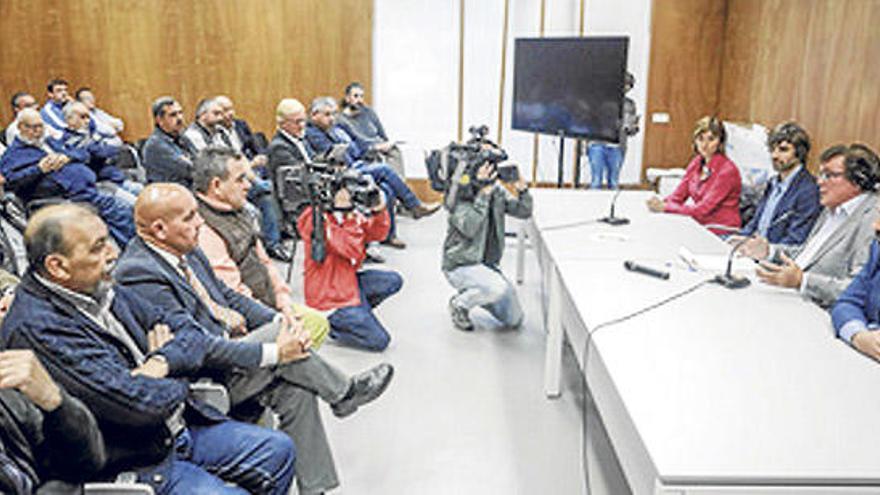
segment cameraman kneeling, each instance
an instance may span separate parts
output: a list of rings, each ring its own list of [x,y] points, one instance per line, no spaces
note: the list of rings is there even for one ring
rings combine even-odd
[[[331,211],[321,214],[318,221],[323,222],[323,241],[316,240],[313,234],[316,220],[313,211],[314,205],[307,207],[299,216],[298,229],[306,247],[304,286],[306,305],[324,311],[332,311],[328,317],[330,325],[330,337],[346,344],[376,351],[385,350],[390,340],[389,334],[372,312],[373,308],[389,296],[399,291],[402,285],[402,278],[397,272],[376,270],[359,270],[366,256],[365,249],[367,243],[384,239],[388,233],[390,222],[384,198],[379,193],[379,203],[370,207],[371,215],[365,215],[354,209],[352,194],[343,180],[334,187]]]
[[[518,218],[529,218],[532,211],[532,198],[528,192],[526,182],[520,177],[515,184],[517,198],[510,195],[497,181],[497,171],[494,164],[487,162],[479,166],[475,178],[468,183],[459,184],[459,190],[451,193],[457,196],[448,219],[448,228],[443,251],[443,271],[448,281],[459,292],[450,299],[449,306],[453,322],[459,329],[469,331],[474,329],[468,313],[473,307],[482,306],[504,325],[508,327],[518,327],[522,322],[523,314],[514,288],[500,270],[499,264],[505,243],[505,213]]]

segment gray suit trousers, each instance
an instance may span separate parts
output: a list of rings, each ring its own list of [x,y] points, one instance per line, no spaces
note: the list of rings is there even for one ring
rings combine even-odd
[[[301,494],[321,492],[337,487],[339,483],[334,461],[318,408],[317,397],[332,405],[345,396],[350,384],[349,378],[313,352],[308,358],[275,366],[237,372],[231,375],[226,384],[230,394],[230,400],[233,407],[255,397],[263,406],[268,407],[280,417],[280,429],[291,437],[297,450],[296,475],[298,486]],[[241,339],[259,342],[273,342],[278,332],[278,325],[273,322],[261,327]]]

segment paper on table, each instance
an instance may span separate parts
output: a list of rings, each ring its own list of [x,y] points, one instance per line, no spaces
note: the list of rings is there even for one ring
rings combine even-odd
[[[684,246],[679,249],[679,256],[686,264],[694,269],[718,272],[726,272],[728,255],[698,255],[694,254]],[[732,267],[732,272],[754,272],[756,264],[751,258],[741,257],[734,257]]]

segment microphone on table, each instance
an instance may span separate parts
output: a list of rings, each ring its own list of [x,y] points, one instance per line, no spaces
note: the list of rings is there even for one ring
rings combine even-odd
[[[599,219],[600,222],[606,223],[610,225],[617,226],[629,224],[630,220],[626,218],[619,217],[615,217],[615,209],[616,201],[622,189],[618,188],[613,198],[610,207],[610,212],[608,216]]]
[[[669,272],[641,265],[632,260],[624,261],[624,268],[630,271],[635,272],[665,280],[668,280],[670,276]]]
[[[743,276],[736,276],[732,274],[732,261],[735,254],[740,247],[753,236],[747,236],[735,244],[731,250],[728,258],[725,273],[717,275],[712,281],[729,289],[735,289],[747,287],[750,283],[749,279]],[[780,223],[790,217],[794,212],[790,210],[781,215],[775,220],[768,225],[767,230]]]

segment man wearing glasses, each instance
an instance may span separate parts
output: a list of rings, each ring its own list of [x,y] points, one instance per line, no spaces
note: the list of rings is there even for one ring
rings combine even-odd
[[[821,154],[818,181],[822,211],[805,242],[799,246],[772,245],[764,237],[756,236],[745,243],[739,251],[761,262],[756,274],[765,283],[799,290],[802,295],[823,307],[829,307],[846,288],[867,262],[874,233],[872,226],[880,214],[877,209],[877,190],[880,185],[880,161],[875,153],[865,145],[857,143],[849,145],[834,145]]]

